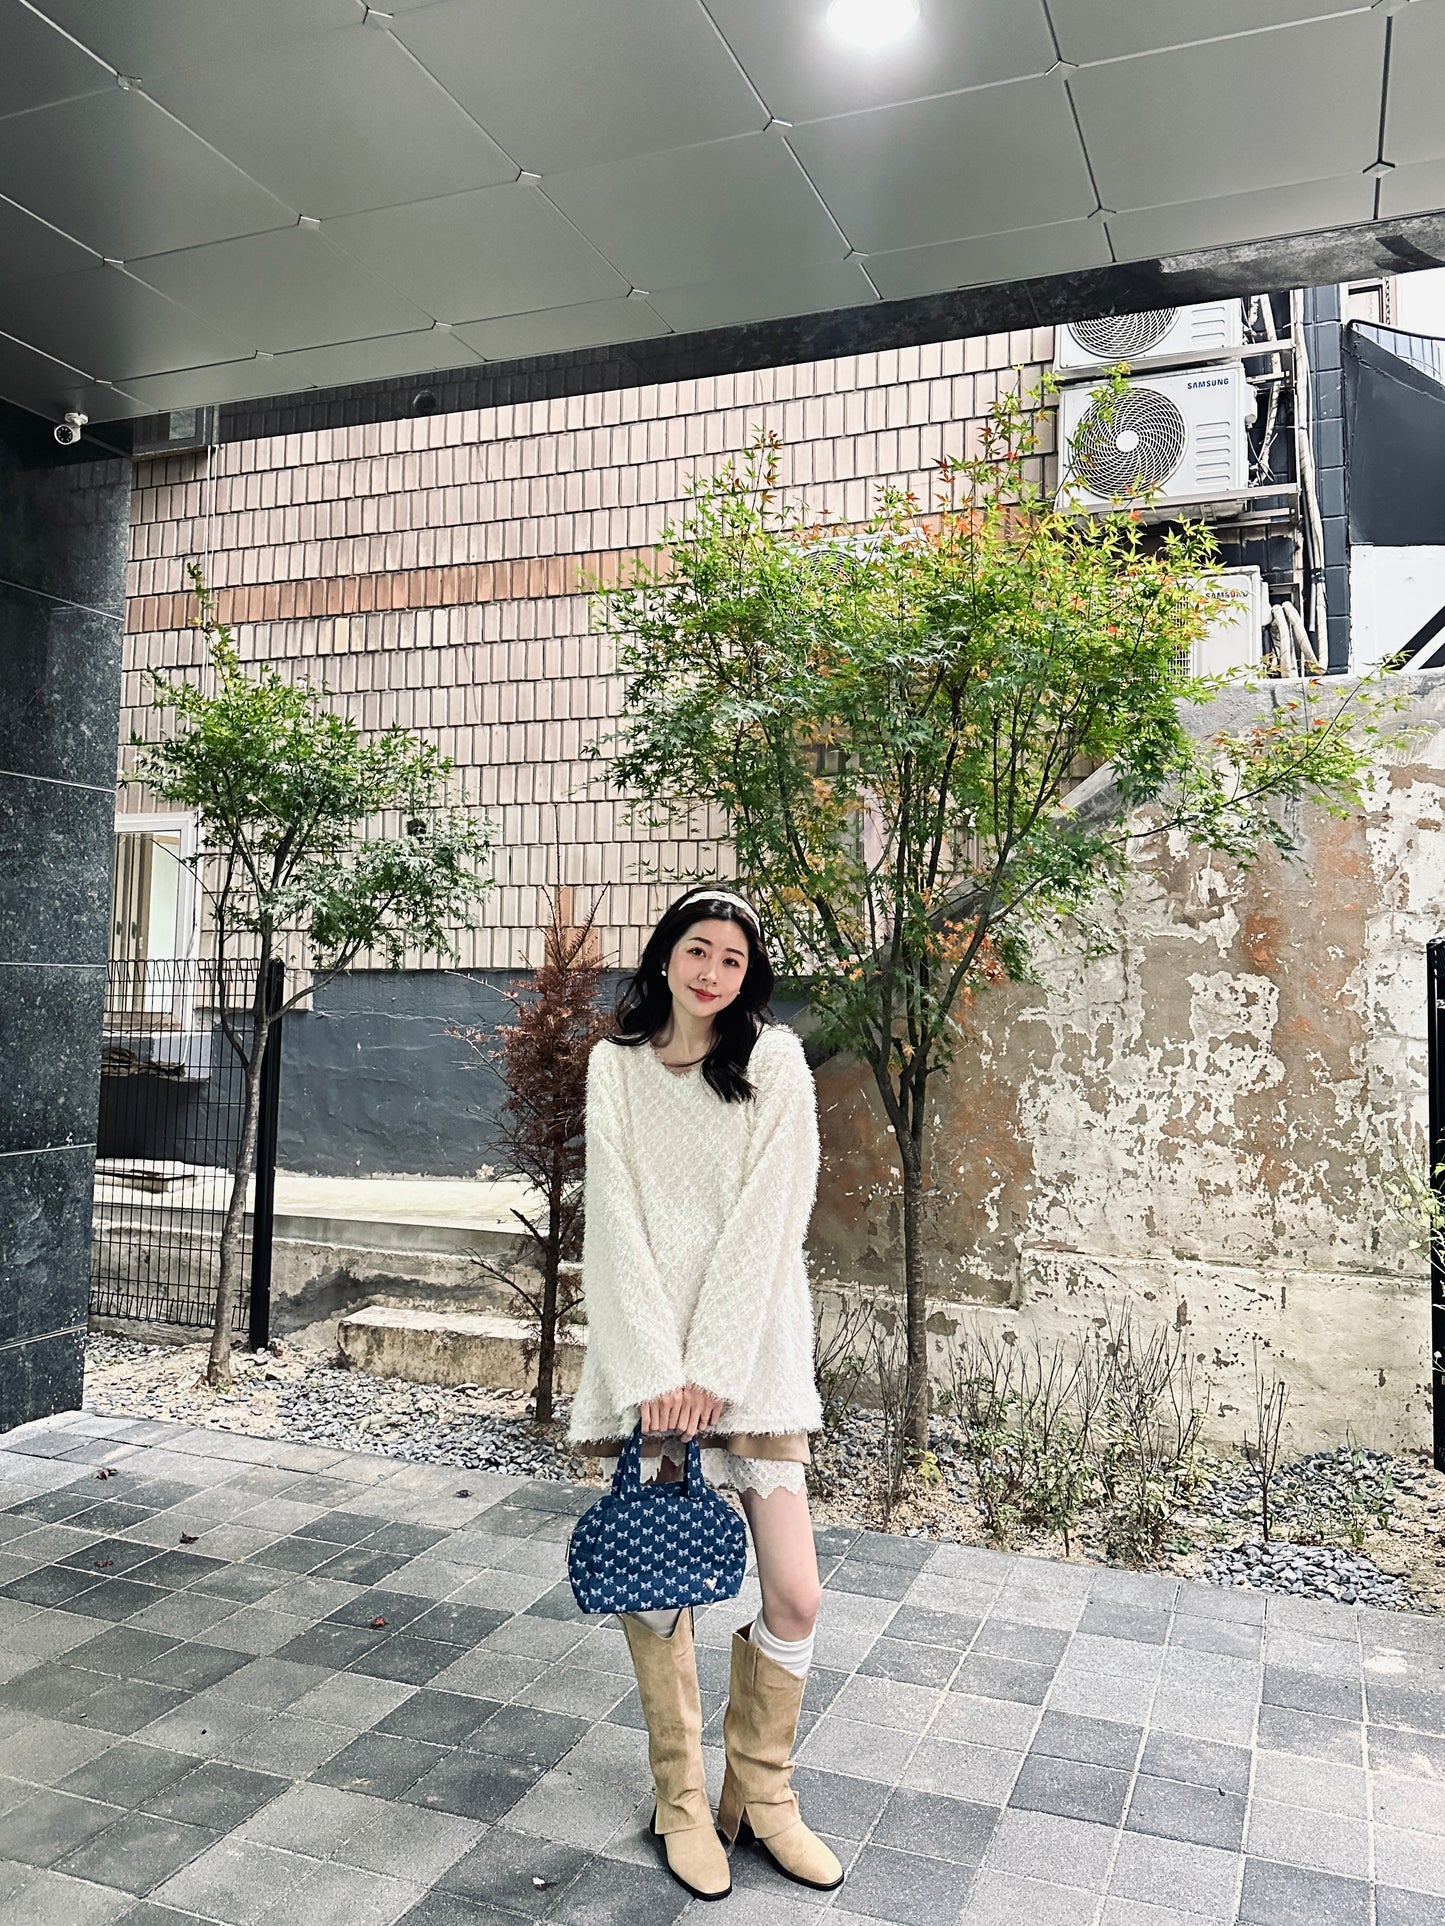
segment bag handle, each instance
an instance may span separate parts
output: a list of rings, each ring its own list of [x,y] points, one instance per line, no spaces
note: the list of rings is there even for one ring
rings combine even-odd
[[[613,1477],[611,1489],[614,1496],[630,1499],[641,1494],[641,1463],[642,1427],[640,1420],[623,1447]],[[696,1434],[688,1443],[683,1482],[684,1491],[689,1498],[706,1489],[706,1483],[702,1466],[700,1442]]]

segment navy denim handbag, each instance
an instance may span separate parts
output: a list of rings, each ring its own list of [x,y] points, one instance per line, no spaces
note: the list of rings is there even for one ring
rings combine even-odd
[[[579,1610],[596,1614],[677,1608],[728,1599],[738,1594],[746,1568],[746,1537],[743,1519],[704,1479],[698,1439],[689,1442],[684,1480],[641,1484],[641,1424],[622,1449],[610,1490],[578,1519],[568,1545],[568,1573]]]

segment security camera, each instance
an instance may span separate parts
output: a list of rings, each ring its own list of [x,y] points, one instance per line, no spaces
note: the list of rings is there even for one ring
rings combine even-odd
[[[54,428],[54,437],[57,443],[63,447],[73,447],[81,438],[82,431],[88,423],[88,416],[83,413],[71,411],[66,413],[65,418]]]

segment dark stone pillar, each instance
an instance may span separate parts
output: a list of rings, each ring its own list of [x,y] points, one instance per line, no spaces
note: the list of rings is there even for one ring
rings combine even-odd
[[[0,401],[0,1430],[80,1403],[89,1278],[90,1228],[103,994],[108,941],[130,466],[88,443],[63,452],[46,422]]]

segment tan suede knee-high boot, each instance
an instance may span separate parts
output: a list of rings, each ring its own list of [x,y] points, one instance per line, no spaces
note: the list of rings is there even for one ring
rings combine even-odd
[[[620,1615],[634,1665],[649,1737],[649,1760],[658,1797],[651,1830],[660,1841],[669,1871],[690,1893],[705,1900],[722,1899],[732,1890],[728,1857],[715,1828],[706,1791],[701,1746],[702,1715],[694,1649],[692,1611],[684,1609],[670,1637],[661,1637],[632,1615]]]
[[[794,1762],[790,1756],[800,1713],[805,1681],[763,1654],[749,1639],[750,1626],[733,1634],[730,1697],[724,1720],[726,1770],[718,1816],[718,1829],[730,1845],[749,1832],[783,1874],[796,1882],[825,1892],[843,1883],[843,1868],[831,1850],[803,1823],[790,1781]]]

